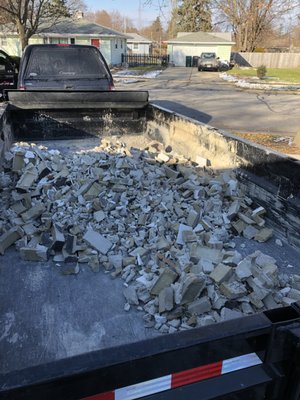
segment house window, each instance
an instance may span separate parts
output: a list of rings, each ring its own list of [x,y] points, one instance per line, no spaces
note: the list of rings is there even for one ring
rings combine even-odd
[[[70,38],[70,42],[71,44],[75,44],[75,38]]]
[[[59,38],[49,38],[49,43],[52,44],[68,44],[68,38],[61,38],[57,37]]]
[[[118,39],[115,39],[115,47],[117,50],[118,46]]]
[[[123,40],[121,40],[120,44],[121,42],[121,49],[123,49]]]
[[[7,46],[7,38],[6,37],[2,37],[1,39],[0,37],[0,45],[3,46]]]
[[[139,48],[139,44],[138,43],[134,43],[133,46],[133,47],[134,50],[138,50]]]

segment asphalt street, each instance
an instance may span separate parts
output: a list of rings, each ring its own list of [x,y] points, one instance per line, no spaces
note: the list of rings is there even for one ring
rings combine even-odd
[[[198,72],[197,68],[169,67],[154,79],[131,80],[126,78],[126,83],[121,79],[116,79],[116,89],[133,90],[140,89],[149,90],[150,101],[156,104],[171,110],[188,116],[217,128],[233,132],[255,132],[268,133],[283,136],[294,136],[300,127],[300,93],[273,92],[262,90],[247,90],[239,88],[233,84],[221,79],[218,72]]]

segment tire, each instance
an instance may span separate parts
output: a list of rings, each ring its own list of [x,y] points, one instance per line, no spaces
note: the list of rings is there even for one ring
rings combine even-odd
[[[199,66],[198,69],[199,72],[202,71],[202,70]]]

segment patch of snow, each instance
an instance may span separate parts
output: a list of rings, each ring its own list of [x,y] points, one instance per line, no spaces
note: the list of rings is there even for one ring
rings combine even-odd
[[[123,70],[121,71],[119,71],[113,74],[113,77],[125,77],[136,78],[136,77],[149,79],[153,79],[157,77],[162,71],[163,70],[147,71],[141,74],[141,71]]]
[[[225,72],[220,74],[219,73],[219,77],[224,80],[234,83],[235,85],[239,87],[253,89],[276,90],[280,91],[281,90],[300,90],[300,86],[298,85],[274,85],[262,83],[258,84],[259,83],[252,83],[243,79],[240,79],[231,75],[229,75]]]

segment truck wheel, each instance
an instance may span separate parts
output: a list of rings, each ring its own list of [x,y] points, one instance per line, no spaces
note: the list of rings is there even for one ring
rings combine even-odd
[[[199,72],[202,71],[202,70],[199,66],[198,69]]]

